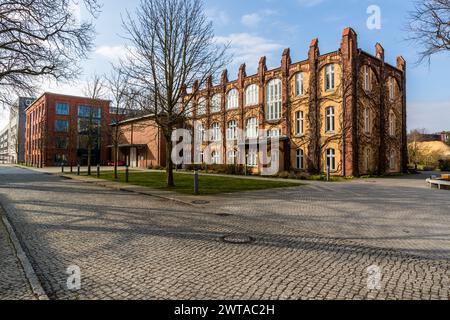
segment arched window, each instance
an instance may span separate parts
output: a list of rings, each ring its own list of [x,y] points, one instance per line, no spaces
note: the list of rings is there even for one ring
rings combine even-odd
[[[215,151],[213,151],[211,155],[212,164],[220,164],[220,156],[219,152]]]
[[[267,115],[266,113],[267,120],[279,120],[281,117],[281,105],[282,101],[281,90],[281,80],[277,79],[272,79],[267,85]]]
[[[364,129],[365,133],[370,133],[370,111],[368,107],[365,107],[364,110]]]
[[[202,124],[199,124],[196,128],[196,137],[197,141],[202,142],[205,140],[205,130]]]
[[[334,64],[330,64],[325,67],[325,91],[333,90],[335,87],[335,68]]]
[[[296,96],[302,96],[304,93],[304,73],[300,72],[295,75],[295,88]]]
[[[327,107],[326,110],[326,120],[325,122],[326,126],[325,130],[327,133],[331,133],[335,131],[335,111],[334,107]]]
[[[391,137],[395,136],[396,132],[396,117],[393,111],[392,110],[389,114],[389,133]]]
[[[256,167],[257,165],[257,151],[255,150],[249,150],[247,154],[247,166],[252,167]]]
[[[326,152],[327,161],[327,165],[330,169],[331,171],[335,171],[336,169],[336,156],[335,149],[327,149]]]
[[[238,91],[239,90],[233,89],[229,91],[227,95],[227,110],[239,108],[238,107]]]
[[[193,104],[194,103],[190,102],[186,105],[185,110],[185,115],[188,117],[192,117],[193,113]]]
[[[237,156],[236,155],[236,150],[234,149],[232,149],[227,152],[227,164],[236,164],[236,160]]]
[[[305,168],[304,153],[303,149],[297,149],[296,154],[296,168],[300,170],[303,170]]]
[[[211,113],[221,112],[221,95],[219,94],[215,94],[211,99]]]
[[[296,123],[295,131],[296,135],[303,135],[304,133],[304,115],[303,111],[299,111],[295,113]]]
[[[364,65],[363,69],[364,77],[364,90],[367,92],[371,91],[370,90],[370,70],[369,66],[365,65]]]
[[[214,123],[212,124],[211,137],[211,141],[219,141],[221,140],[220,127],[219,123]]]
[[[258,126],[257,119],[255,118],[249,118],[247,121],[246,130],[246,134],[247,138],[257,138],[258,136]]]
[[[391,150],[390,153],[389,158],[390,170],[396,170],[396,154],[394,150]]]
[[[231,120],[233,121],[229,121],[227,127],[227,140],[235,140],[237,137],[237,124],[236,120]]]
[[[206,99],[203,97],[198,100],[198,102],[197,115],[201,116],[206,114]]]
[[[370,170],[370,152],[371,154],[370,148],[366,148],[365,151],[364,158],[365,170],[367,174]]]
[[[247,87],[245,93],[245,106],[253,106],[258,104],[259,102],[259,96],[258,98],[259,93],[259,89],[257,85],[256,84],[252,84]]]
[[[393,77],[389,77],[388,83],[389,91],[389,98],[390,100],[394,100],[395,98],[395,79]]]

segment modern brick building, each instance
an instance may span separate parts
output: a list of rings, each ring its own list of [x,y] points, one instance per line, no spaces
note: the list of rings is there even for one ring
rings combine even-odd
[[[8,150],[9,150],[9,129],[10,128],[6,127],[0,131],[0,163],[2,164],[9,163],[10,161]]]
[[[109,101],[49,93],[45,93],[37,99],[26,109],[25,152],[25,160],[28,165],[40,167],[51,166],[57,166],[63,164],[75,165],[79,163],[83,165],[87,164],[88,150],[91,149],[91,165],[104,164],[109,160],[108,148],[110,137],[110,128],[111,118]]]
[[[247,76],[245,64],[240,67],[237,81],[229,81],[227,70],[223,72],[219,85],[214,87],[210,78],[204,89],[191,91],[199,93],[192,98],[193,108],[193,120],[201,121],[201,128],[194,133],[194,139],[204,139],[203,131],[207,129],[221,133],[222,153],[211,156],[222,159],[221,163],[233,163],[237,157],[236,138],[233,132],[238,128],[244,130],[248,139],[258,135],[258,130],[265,131],[268,136],[277,136],[281,139],[280,154],[282,164],[281,171],[294,171],[325,172],[328,165],[334,175],[353,176],[372,173],[395,173],[407,170],[406,93],[406,61],[399,55],[395,66],[386,62],[383,47],[377,43],[373,55],[358,48],[357,33],[348,27],[343,33],[340,46],[335,52],[320,54],[317,38],[311,42],[307,59],[292,63],[289,48],[283,51],[280,68],[267,70],[265,57],[260,59],[257,74]],[[246,155],[248,165],[258,174],[261,170],[260,153]]]
[[[112,144],[110,145],[111,153],[110,159],[114,160],[114,150],[118,146],[118,161],[122,161],[131,167],[148,168],[165,167],[166,158],[165,143],[160,129],[156,124],[151,115],[121,121],[116,125],[112,125],[111,135],[112,137]],[[118,129],[117,134],[117,141],[115,138],[116,128]]]

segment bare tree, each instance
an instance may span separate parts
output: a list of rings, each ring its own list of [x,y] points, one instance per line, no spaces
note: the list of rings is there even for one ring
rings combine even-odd
[[[430,61],[431,56],[440,52],[450,52],[450,0],[425,0],[423,1],[417,2],[415,9],[410,15],[408,29],[411,33],[409,39],[415,42],[424,48],[419,54],[419,62],[426,60]]]
[[[156,124],[160,127],[166,144],[166,161],[167,187],[174,187],[172,154],[172,133],[175,128],[182,125],[185,119],[191,115],[193,105],[190,101],[204,85],[208,77],[217,74],[230,60],[226,53],[228,46],[220,46],[215,42],[212,23],[208,21],[205,14],[202,0],[141,0],[140,5],[133,17],[129,12],[122,23],[134,48],[129,51],[129,56],[121,63],[143,98],[144,108],[150,113],[154,114]],[[194,88],[187,96],[185,88]]]
[[[88,108],[84,121],[79,120],[78,130],[79,134],[84,133],[86,138],[87,154],[88,175],[91,175],[92,153],[95,145],[97,152],[101,152],[99,146],[101,142],[102,132],[102,122],[99,118],[99,111],[101,118],[101,107],[97,105],[93,105],[89,106],[85,106]],[[104,98],[106,95],[106,87],[105,80],[101,76],[95,75],[87,82],[87,84],[82,93],[91,99],[96,100]]]

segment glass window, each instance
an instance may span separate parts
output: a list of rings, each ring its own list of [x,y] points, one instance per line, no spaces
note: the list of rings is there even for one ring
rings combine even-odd
[[[301,170],[305,168],[304,163],[304,151],[301,149],[297,149],[296,154],[296,168]]]
[[[68,132],[69,128],[69,122],[65,120],[56,120],[55,123],[55,131],[58,132]]]
[[[69,105],[66,103],[57,103],[56,106],[56,115],[69,115]]]
[[[279,129],[272,129],[267,131],[267,135],[269,138],[276,137],[280,137],[281,135],[281,130]]]
[[[219,123],[214,123],[212,124],[211,141],[221,141],[220,127]]]
[[[395,151],[392,150],[390,153],[390,168],[391,170],[395,170],[396,168],[396,156]]]
[[[304,133],[304,115],[303,111],[299,111],[297,112],[296,113],[296,135],[303,135]]]
[[[249,150],[248,154],[247,155],[247,166],[252,167],[256,167],[257,165],[257,151],[255,150]]]
[[[211,113],[221,112],[221,96],[220,94],[216,94],[212,97],[211,102]]]
[[[247,138],[257,138],[258,136],[258,126],[257,119],[255,118],[249,118],[247,121],[246,132]]]
[[[238,90],[234,89],[230,90],[227,96],[227,110],[239,108],[238,107]]]
[[[389,115],[389,132],[390,136],[395,136],[396,132],[396,119],[395,114],[391,111]]]
[[[90,118],[85,119],[81,118],[82,119],[78,119],[78,133],[83,134],[90,134],[88,133],[95,134],[99,134],[101,129],[101,123],[99,119],[88,119]]]
[[[237,137],[237,123],[235,120],[231,120],[233,121],[228,122],[227,133],[227,140],[235,140]]]
[[[197,126],[197,129],[196,133],[197,131],[196,139],[201,142],[203,142],[205,139],[205,130],[203,126],[203,124],[202,126],[201,124]]]
[[[394,79],[395,78],[391,77],[389,79],[389,96],[390,100],[394,100],[395,96],[395,92]]]
[[[364,89],[366,92],[370,91],[370,74],[369,70],[370,70],[369,66],[365,65],[364,68]]]
[[[326,108],[326,131],[327,133],[334,132],[335,130],[335,112],[334,107],[330,107]]]
[[[335,171],[336,169],[336,164],[335,149],[327,149],[327,165],[330,169],[331,171]]]
[[[219,152],[215,151],[213,151],[211,157],[212,155],[212,164],[220,164],[220,157]]]
[[[202,97],[202,98],[199,99],[198,104],[197,115],[201,116],[206,114],[206,99]]]
[[[68,145],[68,138],[64,137],[56,137],[55,142],[55,148],[58,149],[63,149],[61,150],[67,149]]]
[[[232,149],[234,150],[229,150],[227,153],[227,164],[236,164],[236,150]]]
[[[304,74],[302,73],[297,73],[295,77],[295,81],[296,87],[295,85],[296,96],[302,96],[304,93]]]
[[[268,83],[267,88],[267,112],[266,116],[267,120],[279,120],[281,117],[281,105],[282,101],[281,90],[281,80],[277,79],[273,79]]]
[[[245,106],[253,106],[258,104],[259,102],[259,96],[258,98],[259,93],[259,89],[257,85],[256,84],[252,84],[247,87],[245,94]]]
[[[364,123],[365,133],[370,133],[370,113],[369,108],[365,107],[364,112]]]
[[[93,118],[100,119],[101,117],[101,108],[95,107],[85,106],[82,105],[78,106],[78,117],[89,118]]]
[[[370,149],[368,148],[366,148],[365,153],[365,171],[368,172],[370,171]]]
[[[326,91],[333,90],[335,87],[335,68],[334,64],[330,64],[325,67],[325,89]]]

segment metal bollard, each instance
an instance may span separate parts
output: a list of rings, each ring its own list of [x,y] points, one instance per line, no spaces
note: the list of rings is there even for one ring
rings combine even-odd
[[[129,169],[128,165],[126,165],[125,170],[125,182],[128,183],[129,181]]]
[[[64,173],[64,165],[65,164],[61,163],[61,172]]]
[[[70,168],[70,172],[72,175],[73,171],[73,166],[71,163]]]
[[[98,164],[97,167],[97,178],[101,177],[100,176],[100,164]]]
[[[77,164],[77,175],[80,176],[80,164]]]
[[[197,195],[199,194],[199,177],[198,170],[195,170],[194,173],[194,194]]]

